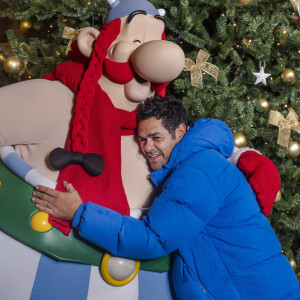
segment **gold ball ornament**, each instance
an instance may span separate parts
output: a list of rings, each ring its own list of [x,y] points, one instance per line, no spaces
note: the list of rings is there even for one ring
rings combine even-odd
[[[299,143],[294,141],[290,141],[288,147],[288,157],[291,158],[295,158],[299,156],[300,154],[300,145]]]
[[[234,134],[233,132],[234,139],[234,143],[236,147],[241,148],[246,147],[247,145],[247,141],[246,137],[243,134],[236,132]]]
[[[281,191],[279,190],[277,194],[274,202],[276,203],[280,201],[281,199]]]
[[[297,266],[296,262],[293,258],[290,262],[291,265],[294,271],[296,270]]]
[[[27,20],[25,20],[21,22],[20,25],[20,30],[23,32],[25,32],[32,28],[32,24],[31,21]]]
[[[0,61],[5,61],[5,58],[3,54],[0,54]]]
[[[295,72],[291,69],[285,69],[281,74],[281,78],[284,83],[290,83],[294,81],[295,79]]]
[[[237,0],[237,3],[241,6],[245,6],[249,5],[252,1],[253,0]]]
[[[260,106],[263,110],[268,111],[270,106],[269,107],[269,102],[265,99],[262,98],[258,100],[258,102]]]
[[[23,74],[25,70],[25,66],[23,61],[19,58],[15,56],[10,56],[12,57],[8,57],[4,62],[4,69],[6,72],[7,73],[11,75],[21,75]]]

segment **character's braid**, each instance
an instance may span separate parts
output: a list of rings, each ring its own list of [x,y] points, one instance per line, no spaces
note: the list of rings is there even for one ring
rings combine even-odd
[[[90,115],[91,113],[92,104],[97,88],[100,88],[98,82],[102,74],[103,68],[103,62],[107,54],[108,49],[120,32],[121,19],[117,19],[103,26],[94,45],[94,49],[92,55],[88,68],[85,73],[80,85],[79,92],[76,98],[76,102],[70,137],[72,143],[71,146],[71,151],[88,152],[89,147],[88,136]]]
[[[88,128],[88,124],[90,116],[90,109],[98,83],[99,78],[99,74],[101,74],[102,65],[101,65],[97,56],[96,51],[93,51],[91,61],[82,81],[80,85],[80,89],[76,99],[77,103],[75,108],[72,132],[71,131],[72,149],[73,151],[77,151],[84,152],[88,151],[88,140],[87,136]],[[97,48],[97,40],[94,47]]]

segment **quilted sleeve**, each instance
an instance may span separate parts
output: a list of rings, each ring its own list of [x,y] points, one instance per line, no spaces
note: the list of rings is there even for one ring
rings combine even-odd
[[[218,200],[208,179],[200,170],[189,168],[180,168],[171,175],[161,195],[157,197],[148,215],[141,220],[137,220],[131,217],[123,216],[116,212],[106,208],[90,203],[85,204],[76,215],[72,226],[78,227],[80,236],[116,255],[130,258],[141,259],[149,259],[159,257],[172,252],[190,241],[218,211],[219,205]]]

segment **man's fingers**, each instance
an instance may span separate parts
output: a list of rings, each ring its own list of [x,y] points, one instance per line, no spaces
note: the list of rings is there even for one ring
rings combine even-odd
[[[51,210],[52,212],[52,208],[53,206],[50,202],[46,201],[33,197],[32,200],[32,202],[36,203],[36,207],[40,210],[44,211],[47,210]]]
[[[48,206],[44,206],[40,204],[36,204],[36,208],[39,210],[49,214],[53,215],[53,211],[52,209],[47,207]]]
[[[64,180],[63,185],[68,192],[71,192],[76,191],[72,184],[65,181]]]
[[[39,185],[35,187],[36,189],[36,190],[49,195],[53,197],[57,197],[58,192],[55,190],[48,187],[42,186],[43,185]]]
[[[54,198],[53,197],[43,193],[36,191],[34,191],[33,194],[33,196],[47,202],[53,202]]]

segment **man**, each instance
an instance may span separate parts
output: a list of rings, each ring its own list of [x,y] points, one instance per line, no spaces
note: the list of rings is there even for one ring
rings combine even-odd
[[[69,193],[62,193],[39,186],[33,199],[38,209],[62,218],[73,220],[73,226],[78,229],[80,236],[104,248],[115,255],[139,259],[148,259],[158,257],[175,251],[172,272],[173,285],[178,299],[250,299],[295,300],[300,298],[299,286],[295,275],[288,261],[282,253],[279,241],[259,207],[254,194],[242,173],[226,160],[233,153],[234,143],[232,133],[222,121],[210,119],[200,119],[187,131],[186,112],[181,102],[175,99],[155,97],[147,100],[138,107],[138,134],[142,150],[154,172],[151,175],[152,182],[161,190],[148,215],[140,221],[92,203],[83,204],[79,196],[70,183],[63,183]]]

